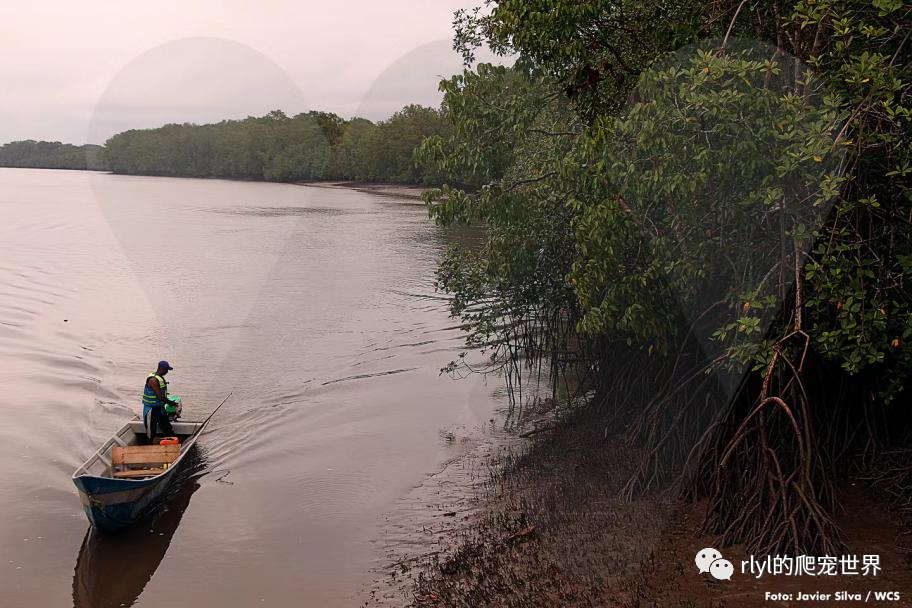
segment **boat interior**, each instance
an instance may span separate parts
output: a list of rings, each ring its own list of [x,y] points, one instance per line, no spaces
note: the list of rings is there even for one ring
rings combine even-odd
[[[146,436],[142,420],[137,419],[126,424],[74,473],[74,477],[85,475],[123,479],[141,479],[159,475],[168,469],[193,442],[188,442],[200,428],[203,423],[197,422],[172,422],[175,435],[169,438],[157,437],[150,443]]]

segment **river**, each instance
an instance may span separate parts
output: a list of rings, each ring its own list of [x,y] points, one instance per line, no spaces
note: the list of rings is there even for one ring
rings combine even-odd
[[[0,602],[4,607],[209,606],[356,606],[376,564],[386,515],[464,447],[452,435],[471,436],[503,405],[499,383],[474,376],[457,382],[438,371],[459,354],[464,337],[433,284],[437,260],[452,238],[470,242],[479,235],[444,233],[415,201],[346,190],[278,184],[126,176],[72,171],[0,169]],[[234,396],[213,420],[196,456],[159,515],[121,536],[91,535],[70,477],[74,469],[140,408],[140,388],[160,358],[171,361],[170,390],[184,399],[184,419],[201,419],[231,390]]]

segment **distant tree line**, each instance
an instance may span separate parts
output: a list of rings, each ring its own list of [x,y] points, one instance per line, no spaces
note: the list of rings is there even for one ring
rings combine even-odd
[[[168,124],[158,128],[129,130],[112,136],[103,146],[92,145],[78,146],[56,142],[15,141],[0,147],[0,166],[108,170],[121,174],[227,178],[286,182],[332,180],[430,185],[439,185],[444,178],[437,168],[417,165],[412,153],[429,136],[445,136],[448,123],[444,118],[444,111],[410,104],[386,120],[377,122],[358,117],[346,120],[333,113],[315,111],[289,116],[277,109],[263,116],[208,124]],[[449,182],[463,183],[457,176],[450,176]]]
[[[439,110],[409,104],[387,120],[376,123],[360,118],[345,120],[333,113],[313,111],[289,116],[277,110],[262,116],[203,125],[189,124],[169,124],[159,128],[127,131],[111,137],[105,144],[106,157],[113,172],[127,174],[230,178],[287,182],[331,179],[416,184],[439,183],[438,177],[417,167],[413,159],[413,152],[427,136],[444,134],[444,123]]]
[[[102,146],[89,144],[80,146],[56,142],[26,140],[8,143],[0,146],[0,166],[7,167],[92,170],[104,170],[108,167],[104,157],[104,150]]]

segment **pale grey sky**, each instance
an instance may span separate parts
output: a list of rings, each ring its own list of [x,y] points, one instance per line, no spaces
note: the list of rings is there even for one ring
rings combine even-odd
[[[453,11],[482,3],[478,0],[354,0],[306,1],[158,0],[152,1],[96,0],[58,1],[7,4],[0,25],[0,78],[5,92],[0,97],[0,143],[24,138],[98,144],[117,131],[174,122],[208,122],[261,114],[277,107],[291,114],[312,109],[332,111],[346,117],[359,115],[376,120],[384,118],[406,103],[439,104],[438,79],[461,69],[460,57],[451,49]]]

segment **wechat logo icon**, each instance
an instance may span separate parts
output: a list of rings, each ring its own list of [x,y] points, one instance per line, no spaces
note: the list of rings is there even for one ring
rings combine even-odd
[[[715,578],[719,580],[729,580],[734,570],[732,563],[723,558],[720,552],[712,548],[706,548],[698,552],[696,556],[695,561],[700,573],[709,573]]]

